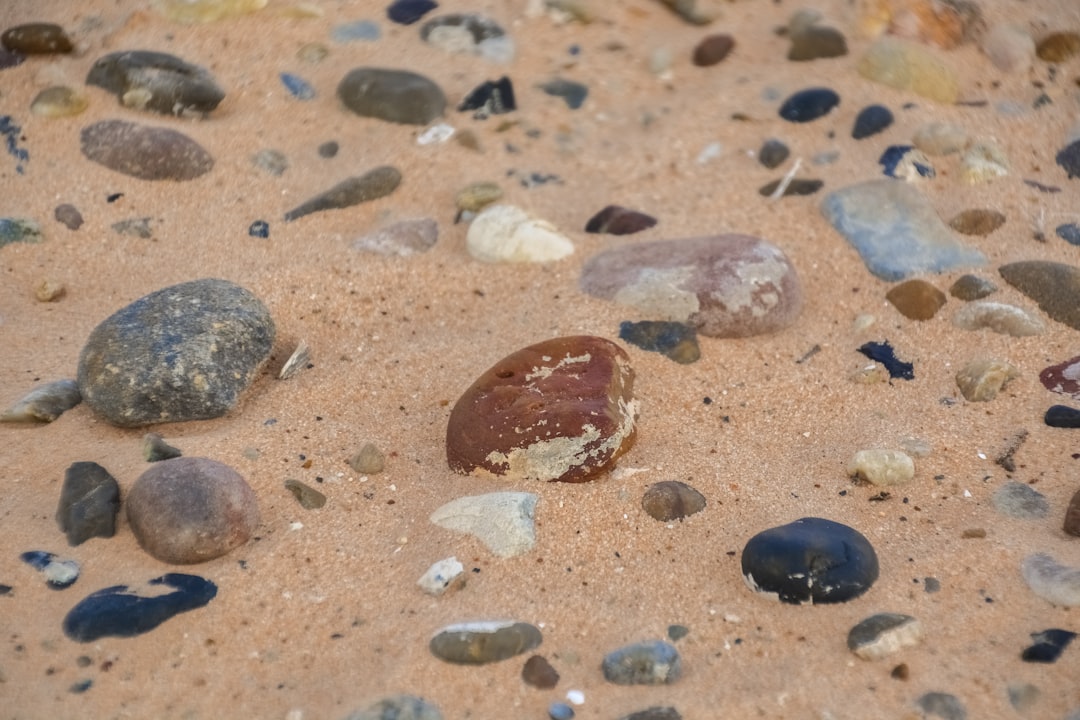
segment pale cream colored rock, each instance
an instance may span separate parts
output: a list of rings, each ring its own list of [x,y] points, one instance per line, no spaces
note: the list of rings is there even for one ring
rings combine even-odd
[[[1035,57],[1035,42],[1029,33],[1021,27],[1009,24],[1000,24],[995,26],[986,34],[981,43],[981,50],[991,61],[996,68],[1004,72],[1027,72],[1031,67]]]
[[[431,595],[438,596],[443,594],[452,587],[456,588],[465,584],[463,576],[464,568],[461,562],[454,556],[435,562],[418,580],[417,583],[423,591]]]
[[[995,398],[1005,384],[1020,375],[1019,370],[1014,366],[1004,361],[993,359],[981,359],[970,363],[957,373],[956,380],[958,386],[965,399],[974,402],[982,402],[989,401]]]
[[[965,148],[969,141],[969,137],[965,130],[959,126],[951,123],[941,122],[933,122],[922,126],[916,131],[912,139],[913,145],[928,155],[933,156],[941,156],[959,152]]]
[[[1045,332],[1045,324],[1040,317],[1019,307],[1008,304],[989,301],[975,301],[965,305],[953,316],[953,325],[963,329],[973,331],[986,328],[998,333],[1018,337],[1039,335]]]
[[[913,459],[902,451],[883,449],[867,449],[855,452],[848,465],[848,474],[877,486],[891,486],[904,484],[913,480],[915,469]]]
[[[520,492],[495,492],[483,495],[458,498],[436,509],[430,516],[431,521],[441,527],[473,535],[498,557],[507,558],[523,554],[531,549],[536,543],[535,526],[535,509],[538,498],[536,494]]]
[[[491,205],[484,209],[472,222],[467,233],[466,243],[469,254],[476,259],[486,262],[548,262],[565,258],[574,252],[574,245],[568,238],[561,234],[555,226],[543,220],[532,217],[519,208],[509,205]]]
[[[962,156],[960,173],[962,180],[968,184],[982,184],[997,178],[1007,176],[1009,172],[1009,163],[1003,151],[996,145],[989,143],[976,143],[966,150]]]
[[[866,660],[877,660],[895,653],[904,648],[916,645],[921,640],[923,633],[922,625],[917,619],[911,616],[893,613],[880,613],[865,619],[852,628],[848,636],[848,647],[857,656]]]

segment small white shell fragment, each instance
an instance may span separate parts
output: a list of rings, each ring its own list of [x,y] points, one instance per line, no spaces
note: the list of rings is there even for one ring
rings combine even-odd
[[[903,484],[909,482],[913,479],[915,469],[913,460],[906,453],[897,450],[877,449],[869,449],[856,452],[848,464],[848,474],[854,476],[878,486],[890,486]]]
[[[436,562],[420,577],[417,583],[426,593],[437,596],[443,594],[463,573],[464,567],[454,556]]]
[[[456,130],[453,126],[445,123],[438,123],[428,128],[418,136],[417,141],[418,145],[440,144],[445,142],[453,136]]]
[[[283,380],[291,378],[307,367],[310,360],[310,348],[305,340],[300,340],[298,346],[283,366],[279,374],[279,379]]]
[[[467,250],[473,258],[486,262],[548,262],[565,258],[574,252],[574,244],[551,224],[546,221],[532,217],[516,206],[498,204],[489,206],[477,215],[470,225],[466,236]]]

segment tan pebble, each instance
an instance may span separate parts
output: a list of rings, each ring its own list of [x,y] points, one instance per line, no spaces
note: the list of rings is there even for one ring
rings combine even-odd
[[[891,486],[904,484],[913,480],[915,470],[914,463],[910,456],[898,450],[878,449],[869,449],[856,452],[851,459],[848,466],[848,475],[877,486]]]
[[[349,460],[349,464],[355,472],[365,475],[372,475],[381,472],[385,466],[385,457],[381,450],[373,443],[369,442],[362,446],[360,450]]]
[[[74,116],[83,112],[88,106],[87,98],[82,94],[72,88],[64,86],[53,86],[41,91],[31,103],[31,110],[35,115],[54,118]]]
[[[53,302],[61,298],[65,292],[65,286],[60,282],[56,280],[48,278],[43,278],[34,287],[35,298],[41,302]]]
[[[471,212],[477,212],[502,198],[503,192],[500,186],[493,182],[482,181],[473,183],[461,189],[457,194],[455,198],[456,205],[459,210]]]
[[[956,374],[956,382],[963,395],[968,401],[977,402],[986,402],[994,399],[1006,383],[1020,376],[1019,370],[1014,366],[1004,361],[992,359],[972,361]]]
[[[993,144],[985,143],[977,143],[967,150],[962,157],[961,168],[961,179],[968,184],[981,184],[1008,175],[1009,163],[1002,150]]]

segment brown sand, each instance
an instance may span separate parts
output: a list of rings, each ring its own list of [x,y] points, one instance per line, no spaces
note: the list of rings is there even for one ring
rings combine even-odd
[[[970,44],[950,52],[967,100],[990,100],[990,107],[943,106],[862,80],[853,67],[864,47],[841,0],[814,3],[849,38],[851,56],[805,64],[786,62],[787,41],[773,33],[799,5],[746,1],[724,7],[724,18],[707,29],[690,26],[648,0],[596,2],[602,20],[587,26],[524,18],[525,2],[445,0],[438,11],[481,11],[503,23],[517,39],[518,58],[504,67],[426,47],[412,28],[386,22],[383,2],[319,1],[323,18],[287,18],[279,0],[258,15],[191,28],[168,23],[134,0],[5,0],[0,27],[38,20],[61,22],[85,49],[72,57],[35,59],[0,74],[0,108],[21,123],[30,158],[22,177],[7,154],[0,158],[1,214],[39,219],[48,239],[0,249],[0,336],[4,350],[0,403],[7,407],[39,382],[72,376],[90,329],[117,308],[165,285],[211,275],[239,282],[267,302],[279,327],[274,359],[237,409],[219,420],[154,427],[186,454],[223,460],[249,479],[261,501],[260,539],[218,560],[188,568],[167,567],[141,551],[123,520],[115,537],[68,548],[53,519],[64,471],[73,461],[99,461],[128,489],[144,468],[140,430],[115,429],[81,405],[46,427],[0,427],[0,581],[15,588],[0,600],[0,716],[14,718],[340,718],[391,693],[416,693],[437,704],[448,719],[540,718],[572,688],[585,693],[578,718],[613,718],[654,705],[674,705],[685,718],[898,718],[928,690],[955,693],[973,718],[1016,718],[1006,687],[1032,682],[1042,693],[1025,717],[1059,718],[1080,705],[1075,646],[1054,666],[1020,662],[1031,631],[1077,627],[1076,611],[1053,607],[1025,587],[1018,564],[1034,550],[1080,565],[1080,547],[1059,526],[1076,484],[1075,433],[1043,426],[1045,408],[1064,399],[1041,388],[1039,369],[1077,354],[1077,332],[1051,321],[1046,335],[1020,339],[953,328],[956,299],[928,323],[906,320],[883,300],[887,289],[818,213],[819,195],[768,202],[755,189],[783,173],[760,167],[752,153],[767,137],[782,137],[828,190],[878,175],[877,155],[930,120],[952,120],[1007,151],[1013,174],[991,185],[961,186],[955,156],[938,161],[939,178],[924,187],[944,219],[969,206],[1000,209],[1009,222],[977,245],[992,261],[982,274],[996,281],[999,263],[1040,258],[1080,264],[1080,251],[1053,236],[1054,225],[1078,218],[1078,187],[1052,161],[1077,115],[1076,60],[1043,88],[1054,104],[1011,118],[994,110],[999,99],[1032,106],[1048,68],[1004,76]],[[519,347],[564,333],[612,336],[633,312],[580,294],[576,276],[588,256],[628,240],[580,232],[592,213],[613,202],[653,213],[661,223],[633,239],[663,239],[731,231],[760,235],[785,249],[801,274],[808,300],[800,321],[783,333],[740,340],[702,339],[702,360],[687,367],[630,347],[642,407],[639,439],[613,474],[586,485],[516,485],[456,476],[446,466],[443,441],[449,406],[485,367]],[[847,604],[810,607],[780,605],[750,593],[741,578],[738,553],[755,532],[805,516],[827,517],[860,529],[877,548],[882,576],[868,594]],[[419,147],[416,128],[358,119],[340,108],[332,89],[347,70],[364,64],[411,69],[434,77],[454,103],[481,81],[510,74],[520,98],[513,128],[451,112],[448,121],[478,133],[481,153],[451,143]],[[78,88],[94,58],[134,47],[169,51],[209,68],[229,93],[217,112],[203,122],[136,114],[93,87],[88,110],[76,118],[47,120],[27,111],[37,91],[60,80]],[[140,637],[78,644],[62,635],[61,619],[77,600],[100,587],[141,582],[175,569],[204,575],[220,586],[217,599]],[[489,266],[466,255],[464,224],[453,224],[455,191],[478,179],[499,181],[508,200],[562,227],[578,245],[573,258],[546,266]],[[78,129],[112,116],[181,129],[213,152],[217,167],[200,180],[179,184],[137,181],[92,164],[79,154]],[[563,677],[554,691],[536,690],[521,681],[522,657],[483,667],[449,666],[427,652],[429,636],[446,623],[490,617],[529,621],[544,628],[543,653]],[[537,547],[521,557],[499,561],[476,540],[432,526],[428,514],[452,498],[508,488],[539,493]],[[682,679],[668,687],[618,687],[603,681],[602,654],[630,642],[663,637],[672,623],[686,624]],[[931,444],[913,482],[879,503],[844,474],[849,457],[863,447],[897,447],[910,436]],[[320,189],[381,164],[397,165],[406,180],[390,198],[285,224],[280,215]],[[850,626],[881,610],[915,615],[927,630],[922,644],[875,663],[856,659],[844,645]],[[441,239],[430,253],[403,259],[357,253],[351,239],[398,219],[436,217]],[[993,403],[950,403],[957,368],[984,355],[1007,359],[1023,372]],[[639,509],[644,488],[667,478],[687,481],[708,496],[707,510],[682,522],[659,524]],[[1021,5],[981,2],[988,21],[1012,20],[1031,30],[1080,27],[1073,0],[1032,0]],[[886,337],[915,368],[916,380],[863,386],[848,377],[867,362],[854,348]],[[776,118],[777,97],[819,83],[836,88],[843,104],[824,120],[796,126]],[[993,510],[989,497],[1010,476],[1046,494],[1052,511],[1045,521],[1010,520]],[[52,592],[17,555],[36,548],[80,560],[83,574],[72,589]],[[455,555],[467,565],[468,585],[439,599],[421,593],[415,582],[434,561]],[[849,132],[858,109],[875,101],[892,107],[898,120],[884,135],[855,144]],[[720,67],[693,68],[690,50],[708,31],[734,34],[738,48]],[[578,112],[533,88],[556,74],[588,83],[590,98]],[[381,21],[383,40],[342,46],[328,40],[331,26],[364,17]],[[385,473],[357,478],[344,461],[366,440],[390,454]],[[330,497],[324,509],[305,512],[282,486],[289,477],[317,486]],[[301,338],[313,348],[314,368],[284,382],[275,374]],[[285,152],[292,165],[280,178],[254,168],[250,156],[268,146]],[[298,72],[317,86],[317,100],[298,103],[279,84],[280,71]],[[120,236],[109,225],[130,217],[152,217],[153,239]],[[1011,475],[993,461],[1019,430],[1029,431]],[[35,301],[32,287],[44,277],[64,283],[67,294],[55,304]],[[56,204],[80,207],[87,223],[74,233],[52,219]],[[556,173],[564,183],[523,189],[508,171]],[[325,41],[332,54],[314,67],[295,59],[298,47]],[[660,47],[674,54],[670,78],[650,73],[648,56]],[[711,141],[723,144],[722,156],[702,166],[694,158]],[[247,237],[256,218],[271,222],[270,240]],[[1026,176],[1065,190],[1043,195],[1021,184]],[[321,159],[315,148],[328,139],[341,143],[337,158]],[[1006,286],[996,297],[1028,307],[1034,304]],[[810,165],[812,155],[838,150],[834,164]],[[878,317],[869,331],[852,330],[863,312]],[[960,273],[929,278],[945,290]],[[940,579],[940,593],[924,592],[925,577]],[[961,539],[969,528],[985,528],[984,539]],[[1050,240],[1031,239],[1041,217]],[[94,684],[82,695],[68,689],[85,678]],[[908,680],[889,676],[903,662]]]

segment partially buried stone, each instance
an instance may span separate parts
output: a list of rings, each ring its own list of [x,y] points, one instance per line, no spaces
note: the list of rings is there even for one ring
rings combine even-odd
[[[334,157],[338,154],[340,147],[338,141],[327,141],[319,145],[317,149],[317,154],[324,159],[330,159]]]
[[[20,25],[9,28],[0,35],[0,42],[6,49],[26,55],[37,54],[63,54],[70,53],[73,49],[73,44],[61,26],[50,23],[37,22]]]
[[[1071,498],[1066,511],[1063,526],[1063,531],[1067,534],[1074,537],[1080,537],[1080,489]]]
[[[940,692],[928,692],[919,697],[916,701],[916,705],[924,715],[933,715],[943,720],[967,720],[967,711],[959,699],[952,694]]]
[[[262,9],[267,5],[267,0],[154,0],[153,4],[162,15],[171,21],[187,25],[196,24],[204,24],[224,19],[250,14]]]
[[[657,225],[657,220],[653,217],[639,211],[633,210],[616,205],[608,205],[591,218],[585,226],[585,233],[599,233],[615,235],[624,235],[633,234]]]
[[[965,399],[972,402],[986,402],[994,399],[1006,384],[1019,376],[1019,370],[1008,362],[995,359],[980,359],[971,362],[964,366],[956,375],[956,383]]]
[[[824,181],[817,179],[796,178],[771,181],[758,189],[759,194],[765,197],[773,197],[780,187],[781,183],[785,183],[780,197],[795,196],[807,196],[815,193],[821,189],[824,185]]]
[[[834,28],[814,25],[796,28],[790,32],[791,45],[786,58],[791,61],[808,61],[823,58],[833,58],[848,55],[848,50],[845,37],[842,33]]]
[[[63,619],[63,631],[72,640],[85,643],[92,642],[103,637],[133,637],[152,630],[175,615],[205,606],[217,595],[217,587],[213,582],[194,575],[169,573],[149,581],[150,588],[142,595],[125,585],[112,586],[93,593],[82,600]],[[162,588],[170,591],[162,594]]]
[[[54,211],[54,216],[57,221],[64,225],[69,229],[74,231],[79,229],[82,225],[84,221],[82,216],[78,209],[73,205],[65,203],[57,206]]]
[[[495,21],[488,17],[475,13],[453,13],[434,18],[424,23],[420,31],[421,38],[429,44],[451,53],[468,53],[478,55],[494,62],[510,62],[515,54],[515,43]]]
[[[496,202],[503,196],[503,191],[497,183],[486,181],[478,181],[470,184],[458,191],[455,197],[455,204],[460,211],[475,213]]]
[[[969,143],[969,138],[966,132],[959,126],[953,124],[941,122],[933,122],[922,126],[914,133],[912,141],[915,146],[930,156],[939,156],[952,154],[960,152]]]
[[[1036,47],[1036,55],[1043,61],[1053,63],[1063,63],[1080,54],[1080,33],[1073,31],[1059,31],[1051,33],[1040,40]]]
[[[885,150],[879,159],[879,164],[883,166],[883,173],[887,176],[908,181],[914,181],[924,178],[932,178],[936,177],[936,172],[929,160],[922,152],[913,146],[907,145],[892,145]]]
[[[464,566],[454,556],[436,562],[418,579],[417,584],[425,592],[431,595],[438,596],[444,594],[452,585],[459,586],[464,586]]]
[[[946,295],[929,282],[919,279],[913,279],[902,282],[890,289],[886,294],[886,298],[901,314],[910,319],[920,321],[931,320],[946,302]]]
[[[852,138],[858,140],[873,136],[883,131],[893,123],[894,119],[893,113],[886,107],[882,105],[872,105],[865,107],[857,116],[852,131]]]
[[[183,456],[183,454],[181,450],[168,444],[160,434],[151,432],[144,435],[142,447],[144,459],[148,462],[157,462]]]
[[[36,220],[29,218],[20,218],[0,217],[0,248],[8,244],[16,242],[40,243],[44,238],[41,226]]]
[[[974,144],[963,152],[960,170],[960,179],[967,184],[978,184],[985,183],[997,178],[1007,176],[1009,172],[1009,163],[1003,151],[997,145],[987,142]]]
[[[556,78],[537,85],[538,88],[548,95],[563,99],[569,109],[576,110],[582,106],[588,95],[588,87],[581,83],[560,78]]]
[[[980,300],[964,305],[953,318],[953,324],[962,329],[972,331],[988,329],[998,333],[1015,337],[1024,337],[1038,335],[1046,331],[1045,325],[1039,317],[1023,309],[1009,304]]]
[[[583,482],[609,469],[633,444],[638,404],[633,395],[634,372],[624,350],[607,339],[591,336],[570,336],[544,341],[509,354],[486,371],[464,392],[451,410],[446,437],[447,460],[451,469],[462,474],[548,481]]]
[[[663,641],[646,641],[622,647],[606,655],[602,662],[602,670],[606,681],[619,685],[664,685],[673,683],[681,676],[681,660],[678,650],[672,645]]]
[[[497,492],[476,496],[467,496],[455,499],[435,510],[430,517],[431,522],[443,528],[466,533],[476,537],[496,556],[504,558],[515,557],[531,550],[536,544],[535,525],[535,509],[538,498],[535,494],[520,492]]]
[[[950,104],[956,101],[959,91],[959,84],[955,72],[944,60],[923,45],[893,37],[882,37],[870,46],[857,65],[858,74],[871,80],[901,90],[907,90],[943,104]]]
[[[1055,228],[1055,233],[1061,238],[1070,244],[1076,246],[1080,246],[1080,226],[1076,223],[1066,223],[1060,225]]]
[[[150,239],[153,235],[151,224],[152,218],[148,217],[142,217],[140,218],[130,218],[119,221],[110,225],[111,229],[120,235],[125,235],[145,239]]]
[[[956,280],[951,286],[949,291],[952,296],[964,301],[971,301],[981,299],[990,295],[997,291],[997,286],[992,282],[986,279],[970,274],[965,274]]]
[[[1060,167],[1066,171],[1069,179],[1080,177],[1080,140],[1076,140],[1065,147],[1058,152],[1055,157],[1055,161]]]
[[[988,235],[1002,226],[1006,220],[1006,216],[999,211],[987,209],[969,209],[961,212],[952,218],[949,222],[949,226],[955,230],[965,235],[984,236]]]
[[[1067,607],[1080,606],[1080,568],[1063,565],[1047,553],[1035,553],[1025,558],[1021,566],[1023,576],[1029,587],[1035,594],[1056,605]]]
[[[352,69],[337,86],[337,95],[346,107],[356,115],[404,124],[425,125],[444,114],[446,98],[440,87],[427,77],[409,71],[366,67]]]
[[[261,220],[255,220],[249,225],[248,232],[249,236],[263,239],[268,238],[270,233],[268,222]]]
[[[62,298],[66,294],[66,289],[63,283],[53,278],[46,277],[39,280],[34,286],[34,296],[40,302],[54,302]],[[0,416],[0,421],[2,421],[2,416]]]
[[[78,579],[80,572],[80,567],[77,561],[60,559],[53,553],[44,551],[29,551],[21,554],[20,559],[42,573],[46,580],[47,585],[50,589],[61,590],[71,586]]]
[[[457,107],[458,112],[474,111],[473,119],[483,119],[491,115],[505,114],[517,110],[515,95],[512,83],[508,76],[504,76],[494,81],[486,81],[472,90]]]
[[[466,237],[466,248],[471,257],[484,262],[549,262],[562,259],[574,253],[573,243],[552,224],[539,218],[535,218],[516,206],[499,204],[486,206],[470,224]]]
[[[75,116],[83,112],[89,106],[86,96],[72,88],[65,86],[51,86],[38,93],[31,103],[31,110],[35,115],[54,118]]]
[[[120,506],[120,490],[117,482],[106,469],[94,462],[75,462],[66,471],[55,519],[60,528],[66,535],[69,545],[76,546],[93,537],[113,537],[115,533],[115,522]]]
[[[714,34],[705,37],[695,46],[692,56],[692,61],[695,66],[702,67],[710,67],[723,61],[735,47],[735,40],[730,34]]]
[[[806,89],[795,93],[785,100],[779,110],[780,117],[791,122],[800,123],[810,122],[826,115],[840,103],[840,97],[836,92],[828,88],[819,87]]]
[[[294,479],[286,479],[283,486],[290,492],[304,509],[309,510],[322,508],[326,503],[327,499],[325,495],[317,490],[302,482]]]
[[[569,704],[561,702],[553,702],[548,707],[548,718],[551,720],[572,720],[576,714],[574,710]]]
[[[754,592],[774,597],[782,602],[794,604],[846,602],[865,593],[878,578],[879,569],[877,556],[872,546],[864,536],[848,526],[825,519],[808,517],[758,533],[747,542],[742,554],[742,570],[746,583]]]
[[[430,251],[438,240],[438,226],[435,220],[428,218],[403,220],[360,237],[353,241],[352,250],[365,251],[388,256],[406,257]]]
[[[1020,658],[1025,662],[1046,663],[1053,663],[1059,658],[1061,654],[1077,635],[1074,631],[1053,628],[1030,634],[1034,644],[1023,651]]]
[[[546,658],[540,655],[532,655],[525,663],[522,670],[522,678],[525,683],[539,689],[551,689],[556,686],[560,678],[559,674]]]
[[[314,87],[305,79],[295,74],[283,72],[279,74],[280,80],[290,94],[299,100],[304,101],[310,100],[316,98],[316,92]]]
[[[1046,497],[1027,484],[1009,480],[997,489],[992,497],[992,503],[998,512],[1008,517],[1031,520],[1045,518],[1049,513],[1049,504]]]
[[[895,653],[904,648],[916,645],[922,637],[922,627],[920,622],[912,616],[895,613],[878,613],[863,620],[851,628],[847,637],[848,648],[857,656],[866,660],[877,660]]]
[[[1046,412],[1044,416],[1044,422],[1047,426],[1061,428],[1080,428],[1080,410],[1070,407],[1062,405],[1052,405]]]
[[[707,25],[719,16],[720,12],[714,0],[658,0],[685,21],[693,25]]]
[[[346,716],[343,720],[443,720],[443,715],[435,705],[417,696],[402,694],[385,698],[362,710],[355,711]]]
[[[363,445],[349,461],[350,467],[356,472],[362,475],[369,475],[381,473],[385,466],[385,457],[381,450],[374,443],[368,442]]]
[[[998,70],[1005,72],[1025,72],[1029,70],[1036,52],[1035,43],[1030,34],[1024,27],[1007,23],[1000,23],[993,26],[981,39],[980,48]]]
[[[1046,389],[1052,392],[1068,395],[1080,401],[1080,355],[1058,364],[1047,367],[1040,372],[1040,381]]]
[[[378,40],[381,36],[381,31],[378,24],[369,20],[358,20],[337,25],[332,28],[330,34],[334,41],[340,43],[346,43],[359,41],[364,42],[372,42]]]
[[[478,621],[457,624],[444,627],[433,636],[429,644],[430,651],[439,659],[456,664],[479,665],[505,660],[538,647],[542,641],[542,634],[538,628],[528,623],[509,621]]]
[[[682,717],[675,707],[668,706],[656,706],[634,712],[620,717],[619,720],[682,720]]]
[[[764,142],[758,153],[759,162],[767,168],[774,169],[783,163],[790,156],[790,151],[787,145],[776,139],[769,139]]]
[[[275,176],[281,176],[289,166],[288,158],[282,152],[272,149],[261,149],[251,159],[253,164],[257,167]]]
[[[668,522],[684,518],[702,511],[706,506],[706,498],[696,489],[680,481],[661,481],[648,487],[643,495],[641,503],[644,510],[650,517],[663,522]]]
[[[63,413],[79,404],[82,398],[76,382],[69,379],[61,379],[37,387],[3,412],[0,416],[0,422],[9,423],[36,422],[46,423],[54,421]]]
[[[438,7],[438,3],[433,0],[395,0],[387,8],[387,16],[391,21],[404,25],[410,25],[420,20],[424,15]]]
[[[620,323],[619,338],[641,349],[660,353],[680,364],[690,364],[700,359],[700,352],[695,329],[687,324],[669,321],[642,321],[638,322],[624,321]]]
[[[400,171],[393,166],[381,166],[359,176],[349,178],[302,203],[285,214],[283,219],[288,222],[316,212],[331,209],[342,209],[378,199],[386,196],[396,190],[402,179]]]
[[[214,159],[202,146],[184,134],[168,128],[146,126],[122,120],[104,120],[86,127],[80,133],[81,151],[85,157],[114,171],[143,180],[163,180],[186,181],[202,176],[213,168]]]
[[[187,116],[204,116],[216,108],[226,95],[207,69],[170,54],[152,51],[124,51],[109,54],[97,60],[87,75],[86,84],[100,87],[115,94],[123,106],[141,110],[149,110],[168,115]]]
[[[914,478],[915,468],[912,458],[902,451],[877,448],[856,451],[847,466],[848,475],[876,486],[892,486],[906,484]]]

